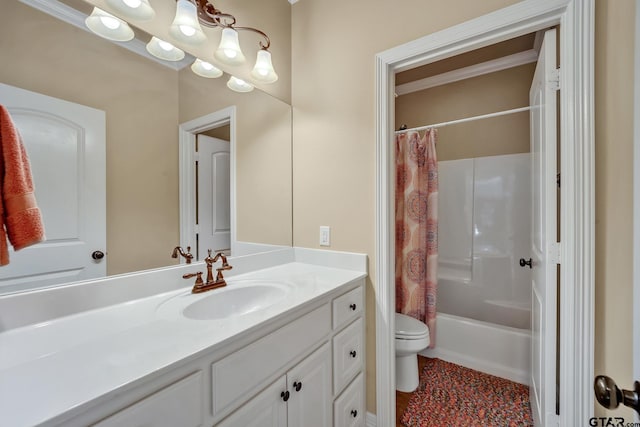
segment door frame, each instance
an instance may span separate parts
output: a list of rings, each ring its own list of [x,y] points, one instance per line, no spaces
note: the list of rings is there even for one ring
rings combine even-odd
[[[503,41],[518,36],[559,25],[561,77],[560,130],[561,169],[563,174],[563,190],[560,201],[561,235],[561,283],[580,286],[561,286],[560,341],[560,425],[577,425],[586,421],[594,412],[591,389],[594,361],[594,241],[595,237],[594,180],[594,0],[524,0],[513,5],[379,53],[376,57],[376,247],[375,257],[377,425],[395,425],[395,367],[394,322],[395,302],[394,194],[395,184],[393,145],[395,73]]]
[[[194,148],[197,134],[226,125],[230,125],[230,235],[231,254],[237,250],[236,217],[236,106],[230,106],[179,125],[179,168],[180,244],[184,249],[188,246],[195,247],[196,228],[195,221],[196,189]],[[185,261],[181,259],[181,263]]]
[[[634,330],[632,331],[633,335],[633,357],[634,363],[633,370],[634,380],[640,381],[640,220],[639,222],[640,214],[640,2],[636,1],[635,22],[634,83],[633,132],[634,159],[633,164],[633,268],[633,303],[632,310]],[[635,420],[640,422],[640,416],[636,412]]]

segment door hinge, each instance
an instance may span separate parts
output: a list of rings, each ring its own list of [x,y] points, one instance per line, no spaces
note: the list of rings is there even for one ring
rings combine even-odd
[[[548,261],[551,263],[557,264],[561,264],[561,250],[560,243],[558,242],[554,242],[549,245],[548,256]]]
[[[558,189],[559,188],[561,188],[561,175],[559,172],[556,177],[556,181]]]
[[[551,77],[549,81],[550,87],[552,90],[556,90],[556,91],[560,89],[560,68],[556,68],[551,74]]]
[[[199,161],[199,157],[200,157],[198,152],[195,152],[193,155],[193,159],[196,163],[197,162]]]

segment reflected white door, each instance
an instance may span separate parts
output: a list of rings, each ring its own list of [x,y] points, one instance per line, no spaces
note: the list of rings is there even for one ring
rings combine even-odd
[[[530,105],[533,106],[530,116],[532,173],[532,245],[531,251],[532,265],[532,359],[530,390],[530,397],[535,426],[550,426],[557,425],[556,407],[556,330],[557,324],[556,301],[557,281],[556,274],[558,258],[557,253],[557,231],[556,134],[556,97],[557,83],[556,60],[556,30],[549,30],[545,34],[530,92]]]
[[[46,241],[16,252],[10,251],[10,264],[0,268],[0,293],[106,276],[106,258],[95,260],[91,257],[94,251],[106,252],[105,150],[105,112],[95,109],[6,85],[0,83],[0,103],[7,107],[21,135],[30,160],[38,205],[41,210],[45,227]]]
[[[198,258],[202,259],[207,256],[207,248],[217,252],[230,249],[230,231],[231,227],[230,218],[230,142],[204,135],[197,135],[198,146],[197,189],[198,211]]]

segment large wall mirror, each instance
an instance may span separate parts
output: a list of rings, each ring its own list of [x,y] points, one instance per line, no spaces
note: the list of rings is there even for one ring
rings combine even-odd
[[[290,104],[290,4],[283,0],[251,0],[221,1],[220,6],[236,16],[239,24],[260,28],[271,37],[273,61],[280,78],[275,84],[260,86],[248,93],[237,93],[227,88],[230,70],[223,68],[225,75],[214,80],[195,75],[189,67],[195,56],[211,55],[201,47],[192,51],[182,46],[188,57],[182,64],[167,66],[49,15],[24,3],[53,3],[89,14],[99,0],[39,0],[30,2],[6,1],[0,7],[0,53],[5,60],[0,68],[0,83],[102,111],[105,117],[106,199],[105,215],[106,221],[105,274],[112,275],[173,265],[180,261],[171,257],[172,250],[181,241],[179,150],[179,126],[233,107],[235,115],[235,125],[221,124],[200,133],[226,141],[235,133],[235,162],[231,169],[235,172],[234,219],[237,241],[266,245],[292,245],[291,109]],[[29,279],[11,280],[8,267],[0,267],[0,294],[49,285],[29,286]],[[50,170],[63,169],[52,160],[32,162],[37,198],[47,199],[49,182],[38,179],[38,168]],[[28,248],[10,255],[38,276],[37,265],[51,261]],[[241,33],[241,45],[252,67],[258,43],[250,34]],[[160,17],[175,12],[175,2],[150,0]],[[58,273],[60,283],[83,279],[68,271]],[[134,27],[137,37],[149,37],[150,28]],[[94,247],[78,256],[90,257]],[[242,76],[247,71],[240,66],[236,72]]]

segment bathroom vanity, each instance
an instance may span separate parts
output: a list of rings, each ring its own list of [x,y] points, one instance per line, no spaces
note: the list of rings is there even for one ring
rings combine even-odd
[[[199,294],[190,293],[192,283],[181,280],[181,274],[202,268],[197,264],[117,277],[26,295],[0,297],[0,350],[0,425],[21,426],[182,426],[365,426],[364,379],[364,283],[366,275],[366,257],[362,255],[291,248],[274,253],[253,255],[230,259],[236,274],[228,274],[227,287]],[[61,317],[20,319],[19,308],[46,311],[47,304],[59,305],[59,300],[81,295],[89,285],[94,287],[94,295],[104,295],[102,306],[71,310]],[[113,294],[131,288],[135,299]],[[149,293],[154,284],[160,293]]]

